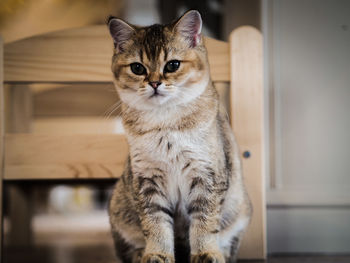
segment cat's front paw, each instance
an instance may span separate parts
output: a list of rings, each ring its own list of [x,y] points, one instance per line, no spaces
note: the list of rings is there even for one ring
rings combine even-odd
[[[144,249],[139,249],[135,250],[132,254],[132,261],[130,262],[135,263],[141,263],[143,252],[144,254]]]
[[[225,263],[225,260],[223,256],[220,252],[211,251],[209,252],[205,252],[191,256],[191,263]]]
[[[142,257],[142,263],[174,263],[175,261],[174,257],[170,255],[162,254],[147,254]]]

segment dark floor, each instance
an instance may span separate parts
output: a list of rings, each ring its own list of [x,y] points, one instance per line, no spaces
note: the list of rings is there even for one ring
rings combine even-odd
[[[98,246],[94,245],[83,245],[85,246],[67,247],[63,246],[57,247],[48,247],[43,246],[30,249],[11,248],[7,247],[4,252],[4,263],[115,263],[112,248],[105,245]],[[350,263],[350,256],[334,256],[300,255],[280,255],[278,256],[270,256],[266,261],[252,260],[241,260],[240,263],[259,263],[263,262],[274,263]]]
[[[114,255],[113,243],[109,228],[107,217],[102,213],[97,213],[93,214],[89,214],[89,217],[73,216],[46,216],[34,218],[33,225],[35,229],[32,242],[33,246],[21,247],[11,245],[8,231],[5,231],[4,242],[3,263],[116,263]],[[308,255],[270,255],[266,261],[258,260],[241,260],[240,263],[260,263],[264,262],[271,263],[350,263],[350,255],[344,256]]]
[[[315,255],[283,255],[277,256],[278,255],[274,256],[270,256],[265,262],[272,263],[350,263],[350,255],[342,256],[337,256]],[[258,261],[247,261],[250,262],[260,262]]]

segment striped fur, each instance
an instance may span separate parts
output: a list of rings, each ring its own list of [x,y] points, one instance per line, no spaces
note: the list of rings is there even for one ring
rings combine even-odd
[[[130,25],[118,19],[112,19],[109,23],[116,48],[112,61],[112,68],[115,78],[115,85],[122,101],[122,115],[130,150],[124,173],[116,186],[110,201],[109,209],[110,221],[118,259],[128,263],[176,262],[198,262],[234,262],[241,239],[251,217],[251,206],[243,183],[239,151],[225,114],[220,109],[217,93],[211,82],[206,50],[200,35],[201,21],[199,13],[195,11],[190,11],[170,25],[154,25],[147,27],[138,27]],[[180,66],[177,71],[169,73],[164,71],[166,63],[172,60],[180,60]],[[140,62],[146,69],[146,73],[142,75],[134,74],[130,68],[130,63]],[[158,88],[160,96],[152,96],[155,92],[149,83],[154,81],[161,82]]]

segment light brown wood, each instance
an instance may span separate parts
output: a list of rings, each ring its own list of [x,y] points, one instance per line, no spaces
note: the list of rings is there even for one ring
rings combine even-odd
[[[32,128],[32,132],[36,134],[96,134],[100,135],[105,134],[124,134],[124,130],[121,118],[117,118],[113,117],[107,118],[95,117],[61,117],[37,118],[33,120]]]
[[[0,14],[1,18],[1,30],[5,43],[10,42],[34,35],[43,34],[49,32],[99,23],[104,23],[106,18],[110,15],[119,17],[123,14],[123,10],[125,5],[126,0],[105,0],[101,1],[71,0],[67,1],[57,0],[52,1],[42,0],[26,0],[24,1],[10,1],[1,6]]]
[[[128,153],[128,148],[125,136],[121,135],[50,135],[28,134],[7,134],[5,137],[5,167],[4,180],[54,179],[71,179],[80,178],[84,179],[99,178],[116,178],[120,176]]]
[[[51,180],[74,179],[104,179],[119,178],[123,172],[124,164],[108,164],[98,163],[94,164],[88,163],[76,163],[72,164],[68,163],[63,163],[61,164],[53,164],[43,165],[39,164],[31,165],[24,165],[20,164],[16,165],[8,165],[5,169],[5,175],[4,180]]]
[[[11,112],[6,114],[10,114],[10,118],[11,132],[16,133],[23,133],[30,132],[31,128],[33,108],[32,101],[33,103],[31,89],[27,86],[21,86],[15,85],[10,87],[10,96],[11,100],[10,109]]]
[[[266,258],[266,243],[265,218],[266,210],[265,203],[263,137],[263,89],[262,34],[256,29],[249,26],[244,26],[238,28],[231,33],[230,38],[231,66],[231,108],[232,126],[242,153],[246,151],[250,151],[251,157],[242,159],[243,167],[243,172],[249,195],[252,201],[254,210],[252,220],[249,228],[245,236],[240,252],[240,258]]]
[[[5,129],[4,125],[5,121],[4,112],[4,97],[3,76],[3,41],[0,35],[0,262],[2,262],[2,242],[3,238],[2,233],[2,227],[3,213],[2,209],[3,197],[3,189],[2,182],[3,184],[4,166],[4,137]]]
[[[16,184],[7,188],[8,196],[8,216],[11,224],[17,227],[10,227],[9,240],[10,244],[17,246],[29,246],[32,242],[33,232],[31,227],[32,211],[33,204],[31,200],[32,198],[32,189],[25,186]],[[32,94],[30,88],[26,85],[10,85],[9,89],[10,95],[10,103],[9,108],[6,114],[10,115],[10,126],[9,128],[12,133],[27,133],[31,131],[32,117]]]
[[[214,82],[230,82],[230,70],[229,47],[229,43],[221,41],[207,37],[204,38],[208,52],[208,56],[211,74],[211,77]]]
[[[55,116],[59,117],[66,116],[97,116],[101,117],[108,116],[108,111],[112,105],[118,102],[119,98],[115,89],[112,83],[108,84],[86,84],[62,85],[58,88],[51,89],[45,89],[46,85],[44,84],[41,85],[45,90],[39,92],[38,88],[33,95],[33,117],[42,117]],[[114,111],[112,115],[120,114],[120,106],[118,110]]]
[[[10,43],[5,45],[4,54],[5,60],[4,64],[5,72],[4,74],[5,82],[112,82],[112,74],[110,68],[112,52],[112,41],[107,31],[107,26],[90,26],[86,27],[66,30],[33,37]],[[228,43],[208,38],[204,38],[209,51],[209,62],[211,66],[211,73],[213,81],[229,81],[229,48]]]

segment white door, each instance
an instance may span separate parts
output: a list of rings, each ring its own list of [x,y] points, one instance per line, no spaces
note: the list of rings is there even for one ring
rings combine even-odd
[[[263,4],[263,28],[265,39],[265,66],[267,110],[270,118],[268,135],[270,156],[269,165],[269,186],[267,190],[268,209],[267,216],[268,250],[270,253],[295,252],[350,253],[350,247],[350,0],[265,0]]]

